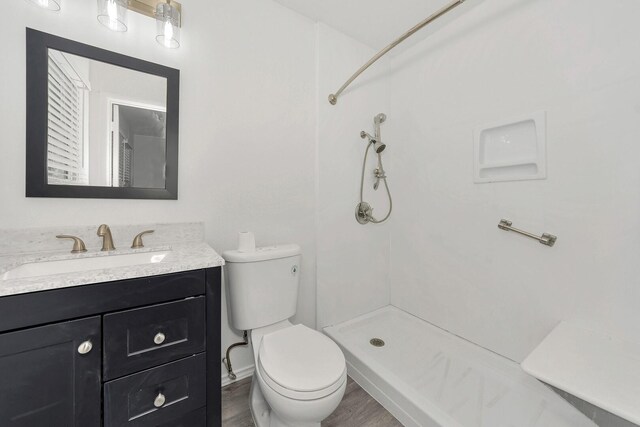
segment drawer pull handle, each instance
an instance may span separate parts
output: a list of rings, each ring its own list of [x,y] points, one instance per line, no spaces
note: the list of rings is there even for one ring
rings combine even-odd
[[[161,407],[165,404],[166,400],[165,396],[161,393],[159,393],[156,397],[154,401],[154,405],[156,408],[160,408]]]
[[[154,342],[156,345],[160,345],[161,344],[165,341],[166,337],[165,334],[161,333],[157,333],[154,338]]]
[[[82,342],[79,346],[77,350],[79,354],[84,355],[89,353],[92,349],[92,342],[89,340]]]

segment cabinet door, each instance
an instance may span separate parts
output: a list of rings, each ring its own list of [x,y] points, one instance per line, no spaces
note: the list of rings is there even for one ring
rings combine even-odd
[[[0,335],[0,427],[99,427],[101,414],[101,325],[100,316],[80,320],[49,325]]]

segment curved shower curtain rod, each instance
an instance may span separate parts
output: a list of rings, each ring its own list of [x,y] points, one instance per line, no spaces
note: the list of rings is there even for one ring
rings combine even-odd
[[[378,53],[352,75],[338,91],[334,94],[330,94],[328,98],[331,105],[336,105],[338,98],[347,87],[368,68],[376,62],[383,56],[398,45],[424,27],[452,10],[466,1],[467,0],[455,0],[453,1],[427,18],[416,25]]]

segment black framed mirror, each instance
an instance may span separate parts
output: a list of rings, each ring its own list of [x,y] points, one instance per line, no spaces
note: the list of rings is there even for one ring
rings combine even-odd
[[[27,124],[26,147],[26,197],[33,197],[143,199],[177,199],[178,177],[179,70],[112,52],[27,28]]]

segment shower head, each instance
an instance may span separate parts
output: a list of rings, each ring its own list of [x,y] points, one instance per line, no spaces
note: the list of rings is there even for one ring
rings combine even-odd
[[[367,138],[369,140],[369,144],[372,144],[375,152],[378,154],[385,150],[386,146],[385,144],[370,135],[366,132],[362,130],[360,135],[363,139]]]
[[[385,144],[380,141],[374,140],[372,140],[373,147],[375,152],[378,154],[382,153],[385,150],[386,146]]]
[[[386,116],[384,113],[380,113],[374,117],[374,122],[377,126],[378,125],[386,121]]]

